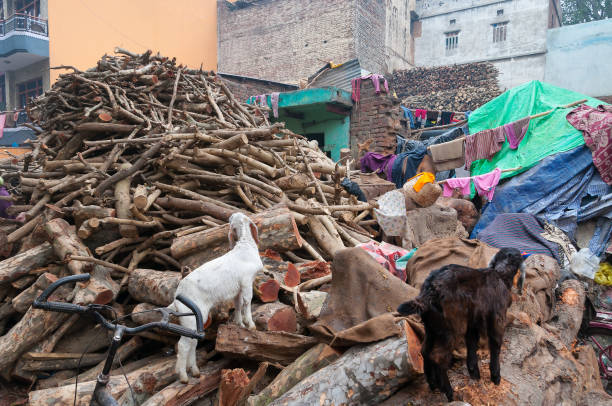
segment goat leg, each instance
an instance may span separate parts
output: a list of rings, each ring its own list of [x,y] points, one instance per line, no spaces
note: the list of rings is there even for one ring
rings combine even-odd
[[[488,321],[488,326],[487,326],[489,342],[490,360],[490,368],[491,380],[495,385],[499,385],[501,381],[500,366],[500,352],[503,339],[505,324],[505,317],[499,318],[502,320],[497,320],[493,317],[490,317]]]
[[[479,340],[480,332],[478,328],[473,326],[469,326],[466,334],[465,339],[467,350],[467,367],[469,374],[472,379],[480,379],[479,365],[479,361],[477,353],[478,346]]]

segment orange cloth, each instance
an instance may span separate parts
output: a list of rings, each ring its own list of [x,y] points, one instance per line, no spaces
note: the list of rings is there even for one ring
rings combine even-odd
[[[413,189],[418,193],[425,184],[429,183],[433,183],[435,180],[435,175],[431,173],[427,172],[423,172],[416,175],[408,180],[407,182],[411,180],[411,179],[418,178],[418,179],[415,184],[414,183]]]

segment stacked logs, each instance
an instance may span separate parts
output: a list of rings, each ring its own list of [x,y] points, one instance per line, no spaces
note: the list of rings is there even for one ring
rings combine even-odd
[[[393,72],[390,82],[405,106],[430,110],[462,112],[475,109],[501,94],[498,84],[498,72],[496,67],[489,63],[473,63],[459,65],[432,67],[427,68],[421,67]]]
[[[53,281],[70,274],[91,273],[91,281],[57,291],[53,300],[84,304],[110,305],[118,317],[136,312],[127,322],[137,324],[150,321],[150,308],[168,305],[181,278],[201,264],[228,251],[228,217],[239,210],[250,216],[258,227],[266,270],[255,279],[254,317],[260,330],[258,340],[279,344],[255,349],[261,359],[285,366],[315,344],[312,338],[296,334],[305,331],[295,310],[294,290],[308,291],[330,281],[328,262],[336,250],[370,240],[371,230],[359,223],[373,207],[350,198],[338,184],[347,174],[347,167],[333,163],[315,144],[285,129],[283,124],[269,124],[267,110],[238,102],[220,78],[212,72],[188,69],[168,58],[148,52],[138,55],[117,48],[117,56],[104,56],[95,68],[84,71],[69,67],[50,90],[27,106],[37,137],[30,154],[0,163],[12,205],[7,212],[13,219],[0,219],[0,239],[4,240],[0,270],[0,372],[5,380],[28,383],[41,390],[30,393],[30,404],[72,402],[77,364],[81,370],[79,376],[80,403],[86,402],[91,383],[100,372],[109,340],[104,331],[78,316],[31,309],[32,301]],[[176,337],[160,332],[145,332],[122,343],[116,359],[116,372],[124,361],[124,370],[144,400],[174,380],[174,357],[163,356],[162,347],[175,345]],[[211,363],[191,389],[178,385],[167,387],[161,397],[197,396],[218,385],[225,358]],[[219,323],[228,321],[230,306],[214,310],[207,338],[214,340]],[[309,299],[306,292],[301,306],[314,314],[323,301]],[[126,394],[124,378],[112,384],[115,396]],[[200,354],[202,363],[215,355],[209,344]],[[241,338],[236,335],[229,345],[239,345]]]

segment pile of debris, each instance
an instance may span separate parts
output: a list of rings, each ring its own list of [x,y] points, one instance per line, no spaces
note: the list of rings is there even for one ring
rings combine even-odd
[[[461,112],[473,110],[501,94],[498,84],[498,69],[490,63],[473,63],[458,65],[433,67],[429,68],[422,67],[406,70],[394,71],[390,80],[392,87],[405,106],[415,108]]]
[[[77,364],[89,368],[79,379],[81,383],[95,378],[108,343],[106,334],[90,335],[97,330],[77,317],[30,308],[34,299],[48,284],[68,274],[91,273],[91,282],[72,291],[58,291],[56,300],[82,304],[112,305],[118,315],[169,304],[181,277],[201,264],[228,251],[228,216],[237,211],[249,214],[259,229],[261,251],[267,251],[277,265],[258,277],[254,290],[261,303],[272,303],[260,318],[273,325],[276,317],[285,317],[287,307],[278,304],[279,290],[290,291],[299,284],[318,277],[327,277],[321,282],[310,283],[311,289],[330,279],[328,261],[337,250],[371,240],[368,231],[358,225],[372,207],[353,198],[340,188],[340,180],[346,176],[347,167],[335,164],[315,145],[278,125],[270,125],[262,108],[237,102],[222,80],[213,73],[187,69],[171,59],[149,53],[138,55],[119,49],[119,56],[104,56],[95,69],[62,74],[52,89],[29,105],[29,115],[41,130],[31,155],[2,164],[12,206],[7,211],[17,219],[2,219],[1,226],[5,261],[0,262],[0,368],[5,379],[38,383],[38,389],[65,385],[74,377]],[[174,337],[146,333],[123,344],[118,357],[121,361],[134,360],[125,369],[140,372],[145,365],[141,358],[161,353],[149,343],[174,344]],[[227,309],[214,314],[214,323],[228,320]],[[156,372],[174,380],[172,368]],[[299,266],[290,266],[271,249]],[[79,361],[80,355],[88,344],[88,354]]]

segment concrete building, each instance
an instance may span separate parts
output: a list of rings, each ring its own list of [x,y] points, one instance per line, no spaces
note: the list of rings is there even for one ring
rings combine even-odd
[[[40,95],[45,90],[49,88],[49,43],[47,17],[47,0],[2,0],[0,4],[1,19],[0,24],[0,107],[1,111],[14,110],[23,108],[29,98]]]
[[[295,84],[308,77],[326,62],[341,63],[357,58],[362,69],[375,73],[384,73],[394,69],[411,67],[414,53],[411,36],[411,12],[414,8],[414,0],[242,0],[238,1],[218,0],[218,70],[226,73]]]
[[[415,46],[415,60],[417,66],[435,66],[490,61],[500,70],[499,81],[501,87],[507,89],[531,80],[543,80],[545,76],[547,29],[560,26],[560,11],[559,0],[416,0],[416,13],[419,19],[413,23],[413,35]]]
[[[610,58],[612,54],[612,19],[597,21],[555,28],[548,31],[547,41],[548,51],[546,56],[545,77],[546,82],[594,97],[598,97],[609,101],[609,96],[612,96],[612,64]]]

